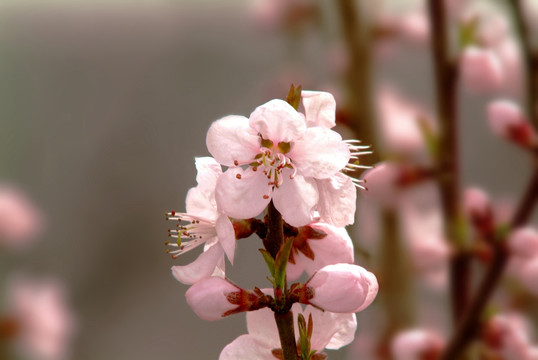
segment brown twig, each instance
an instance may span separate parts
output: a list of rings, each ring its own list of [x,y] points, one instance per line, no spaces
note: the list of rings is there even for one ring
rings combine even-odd
[[[470,288],[470,259],[465,248],[465,240],[459,230],[461,219],[458,141],[457,98],[458,64],[450,60],[448,36],[444,1],[436,0],[429,0],[429,15],[432,38],[432,46],[435,72],[436,88],[436,105],[441,128],[439,142],[440,151],[437,158],[439,169],[442,169],[442,174],[439,178],[439,183],[442,203],[446,224],[447,237],[453,245],[455,252],[450,264],[450,279],[453,315],[456,323],[460,320],[468,304]]]

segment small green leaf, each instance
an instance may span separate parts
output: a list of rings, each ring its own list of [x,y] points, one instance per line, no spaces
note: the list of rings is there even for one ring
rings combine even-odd
[[[284,287],[286,276],[286,268],[291,250],[293,243],[293,238],[287,238],[285,242],[281,247],[279,251],[276,256],[274,264],[274,277],[278,288],[283,289]]]
[[[475,17],[467,21],[460,23],[458,28],[459,34],[459,44],[461,50],[468,46],[472,45],[476,43],[476,33],[478,26],[478,19],[479,18]]]
[[[438,137],[434,132],[427,120],[421,117],[420,116],[417,120],[422,134],[425,141],[428,152],[433,158],[437,157],[439,153],[439,141]]]
[[[274,277],[275,275],[275,264],[274,260],[271,255],[267,250],[263,249],[258,249],[262,255],[272,276]]]
[[[288,93],[286,100],[291,106],[295,108],[297,111],[300,103],[302,87],[300,85],[296,87],[292,84]]]

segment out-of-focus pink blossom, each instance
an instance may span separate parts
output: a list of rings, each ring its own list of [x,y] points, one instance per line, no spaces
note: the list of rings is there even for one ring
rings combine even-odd
[[[410,103],[404,99],[394,91],[384,86],[379,92],[377,100],[378,104],[378,110],[380,115],[383,138],[389,151],[399,155],[404,154],[409,155],[426,151],[424,137],[420,128],[419,121],[425,121],[429,117],[418,107]]]
[[[414,9],[402,14],[389,14],[385,15],[379,20],[378,27],[382,36],[387,35],[396,37],[400,37],[414,44],[423,45],[428,43],[430,35],[430,31],[428,19],[425,13],[422,9]]]
[[[520,314],[514,313],[505,313],[493,317],[485,326],[483,333],[483,337],[488,346],[495,351],[505,360],[531,360],[534,349],[529,338],[530,329],[528,323]]]
[[[20,248],[30,243],[40,230],[42,226],[42,216],[34,205],[28,200],[24,194],[14,187],[0,183],[0,247]]]
[[[274,313],[268,309],[262,309],[257,311],[247,313],[247,320],[248,334],[241,335],[223,349],[218,360],[276,360],[272,351],[281,347],[278,331],[274,319]],[[327,311],[323,312],[310,306],[302,310],[300,304],[294,304],[292,308],[294,316],[295,334],[298,339],[299,334],[295,320],[300,312],[307,320],[311,313],[313,321],[313,332],[311,340],[311,349],[320,352],[324,349],[338,349],[352,342],[357,324],[355,314],[338,314]]]
[[[392,355],[395,360],[420,360],[435,359],[441,352],[445,345],[444,341],[440,335],[434,331],[422,329],[413,329],[398,333],[394,338],[391,344],[391,351]]]
[[[307,300],[307,302],[327,311],[341,313],[346,313],[362,311],[372,303],[376,296],[378,291],[378,285],[377,280],[374,274],[359,266],[350,264],[335,264],[326,266],[314,274],[314,275],[305,285],[308,291],[313,292],[313,296]]]
[[[497,136],[504,138],[524,147],[531,147],[537,144],[538,139],[534,130],[526,116],[518,105],[512,101],[508,100],[498,100],[491,102],[488,106],[487,111],[489,123],[492,130]]]
[[[494,225],[493,209],[488,195],[481,189],[476,187],[472,187],[465,190],[463,203],[465,212],[468,217],[475,227],[479,229],[483,233],[490,233],[493,231]]]
[[[187,221],[187,225],[178,225],[177,229],[170,230],[170,236],[179,240],[175,242],[166,243],[175,249],[169,252],[174,258],[204,244],[204,251],[193,263],[183,266],[173,266],[171,270],[174,277],[179,281],[186,284],[192,284],[205,277],[213,275],[224,276],[224,253],[233,264],[236,240],[233,226],[228,217],[218,211],[215,199],[215,187],[218,179],[222,173],[220,165],[211,157],[196,158],[197,178],[198,185],[189,190],[186,201],[186,213],[171,212],[167,214],[168,220],[181,221]]]
[[[538,257],[531,260],[521,263],[521,267],[519,270],[519,279],[522,285],[531,293],[538,296]]]
[[[304,270],[310,276],[325,266],[338,263],[354,263],[354,258],[353,243],[345,228],[338,228],[321,222],[309,225],[314,231],[326,234],[323,238],[313,239],[307,238],[308,234],[302,235],[301,230],[294,241],[293,252],[293,257],[294,263],[289,262],[287,266],[287,277],[289,281],[293,281],[299,277]]]
[[[515,230],[511,233],[508,239],[508,245],[511,252],[513,256],[516,256],[521,258],[528,259],[538,258],[538,231],[531,227],[523,227]]]
[[[383,162],[375,165],[375,167],[364,172],[362,178],[366,184],[368,191],[364,193],[364,196],[377,202],[386,207],[392,207],[397,203],[399,196],[399,190],[396,183],[400,173],[399,168],[395,163],[389,162]]]
[[[245,291],[226,280],[219,277],[207,277],[197,282],[188,289],[185,295],[187,302],[192,309],[202,320],[213,321],[221,319],[225,316],[231,314],[231,312],[241,306],[237,300],[241,300],[241,296]],[[257,296],[253,294],[255,298]]]
[[[14,320],[17,326],[17,346],[19,351],[32,359],[41,360],[53,360],[66,359],[68,356],[71,338],[74,328],[74,321],[72,313],[66,304],[64,290],[60,284],[52,280],[36,281],[21,277],[16,277],[10,282],[8,288],[8,298],[7,302],[8,316]]]
[[[471,46],[465,49],[461,55],[460,59],[461,75],[463,83],[468,89],[479,92],[495,91],[500,88],[504,80],[504,74],[502,66],[498,58],[494,52],[486,48],[482,48]]]

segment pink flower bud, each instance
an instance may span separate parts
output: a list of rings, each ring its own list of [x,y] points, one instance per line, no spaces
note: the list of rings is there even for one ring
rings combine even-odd
[[[396,183],[398,179],[399,173],[398,166],[393,163],[387,162],[377,163],[374,168],[367,170],[362,177],[366,184],[368,191],[364,192],[364,196],[377,201],[382,205],[388,207],[394,205],[398,198],[398,191]]]
[[[496,135],[511,141],[519,145],[527,147],[534,145],[536,142],[536,134],[525,115],[517,104],[508,100],[498,100],[489,104],[487,111],[489,123],[492,130]]]
[[[464,196],[464,208],[468,217],[475,226],[480,230],[484,232],[489,232],[493,230],[493,210],[488,196],[482,189],[474,187],[472,188],[466,189]]]
[[[391,350],[394,360],[400,360],[433,359],[437,358],[444,346],[444,341],[437,333],[422,329],[415,329],[413,330],[403,331],[396,335],[391,344]]]
[[[188,304],[199,317],[208,321],[213,321],[221,319],[223,317],[243,311],[254,310],[261,308],[259,296],[236,286],[225,279],[218,277],[208,277],[199,281],[190,287],[186,293],[186,299]]]
[[[481,92],[489,91],[498,89],[502,85],[504,78],[504,73],[500,61],[491,50],[474,47],[468,47],[462,53],[460,61],[462,79],[465,85],[470,89],[474,91]]]
[[[535,257],[538,257],[538,232],[534,228],[528,227],[523,227],[515,230],[511,233],[508,240],[508,244],[509,248],[513,255],[519,257],[527,259]]]
[[[348,313],[361,311],[371,304],[377,294],[378,288],[377,280],[374,274],[359,266],[350,264],[337,264],[326,266],[316,273],[305,285],[314,295],[306,302],[320,308],[331,312],[342,313]]]

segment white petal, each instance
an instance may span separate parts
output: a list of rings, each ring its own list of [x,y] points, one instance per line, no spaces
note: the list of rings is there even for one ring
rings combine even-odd
[[[308,322],[308,316],[310,312],[312,314],[314,329],[311,341],[312,348],[321,351],[325,348],[332,349],[337,349],[343,346],[347,345],[353,341],[357,324],[355,314],[351,313],[347,314],[339,314],[326,311],[324,312],[308,305],[303,313]]]
[[[186,199],[186,210],[188,214],[199,216],[212,221],[216,219],[218,215],[216,202],[214,194],[214,190],[212,191],[207,191],[197,186],[190,189],[187,194]]]
[[[171,268],[173,276],[179,281],[185,284],[193,284],[201,279],[212,275],[219,261],[224,255],[224,251],[219,244],[215,244],[206,251],[200,254],[196,260],[189,264],[184,266],[174,266]]]
[[[237,305],[230,302],[227,298],[229,294],[241,292],[241,289],[232,284],[228,281],[219,277],[207,277],[193,284],[187,291],[185,295],[188,304],[191,308],[201,319],[209,321],[214,321],[222,319],[227,312],[237,308]]]
[[[305,121],[302,117],[293,107],[283,100],[278,99],[274,99],[256,108],[250,116],[249,122],[251,127],[263,136],[263,138],[273,141],[275,145],[279,142],[289,142],[299,137],[305,131],[306,127]]]
[[[258,360],[275,360],[275,359],[271,352],[272,348],[263,347],[252,335],[241,335],[223,349],[219,357],[219,360],[251,360],[255,359]]]
[[[222,214],[217,220],[216,227],[217,234],[220,244],[223,248],[231,264],[233,264],[236,243],[235,232],[232,224],[228,217]]]
[[[339,172],[327,179],[317,180],[318,191],[319,193],[318,211],[322,219],[328,223],[340,227],[346,226],[354,223],[354,218],[356,207],[356,200],[357,196],[355,187],[350,177]]]
[[[322,127],[331,128],[336,125],[335,121],[336,103],[334,96],[328,92],[308,91],[305,90],[301,92],[303,105],[305,109],[306,121],[308,127]]]
[[[291,158],[301,174],[307,177],[313,177],[319,179],[329,178],[344,167],[348,163],[350,156],[350,152],[348,147],[339,134],[327,128],[316,127],[314,128],[308,128],[300,139],[294,142],[288,156]]]
[[[206,144],[209,151],[218,163],[227,166],[234,166],[234,162],[245,163],[251,162],[259,151],[259,145],[260,139],[256,132],[251,129],[247,117],[231,115],[223,118],[214,122],[208,131],[206,139]]]
[[[288,178],[292,173],[290,169],[285,169],[282,173],[284,180],[282,185],[278,188],[274,189],[273,199],[276,209],[282,214],[284,221],[293,226],[301,226],[309,224],[312,220],[313,211],[318,201],[318,192],[314,179],[309,179],[297,174],[293,179]]]
[[[214,158],[210,157],[198,157],[194,159],[197,172],[196,180],[199,187],[203,187],[209,190],[214,190],[218,177],[222,174],[222,170],[221,166]]]
[[[295,255],[296,264],[293,264],[289,262],[288,263],[286,267],[286,273],[287,281],[293,281],[297,280],[302,273],[304,268],[303,267],[303,262],[297,258],[302,255],[296,254]]]
[[[218,180],[215,194],[216,200],[219,210],[230,217],[237,219],[247,219],[255,217],[261,213],[269,203],[271,196],[271,186],[268,185],[268,180],[260,167],[256,172],[251,169],[244,170],[238,167],[228,169]]]

